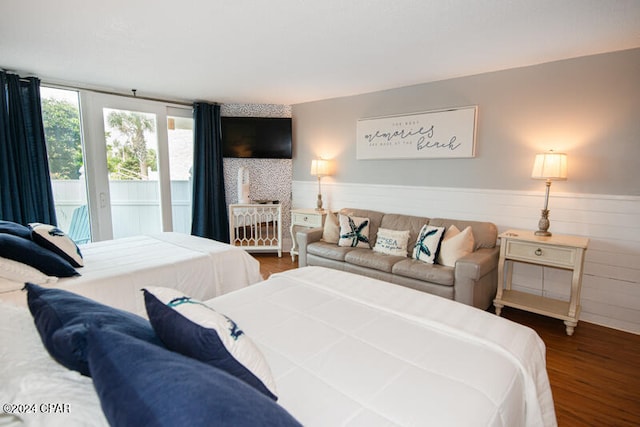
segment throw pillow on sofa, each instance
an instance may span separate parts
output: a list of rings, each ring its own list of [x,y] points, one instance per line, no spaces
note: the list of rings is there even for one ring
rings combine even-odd
[[[413,250],[413,258],[426,263],[432,264],[435,262],[445,230],[445,227],[439,227],[427,225],[425,224],[420,231]]]
[[[374,251],[386,254],[398,256],[407,256],[407,246],[410,233],[409,230],[400,231],[381,228],[379,228],[375,245],[373,248]]]
[[[354,216],[350,216],[339,214],[340,234],[340,238],[338,242],[339,246],[370,248],[369,237],[369,218],[363,218]]]
[[[332,212],[327,212],[325,220],[322,238],[325,242],[337,244],[339,240],[340,236],[340,225],[338,219],[337,214]]]
[[[455,225],[451,225],[447,230],[442,241],[437,261],[439,264],[447,266],[454,267],[457,260],[473,252],[475,242],[471,227],[467,226],[462,232]]]

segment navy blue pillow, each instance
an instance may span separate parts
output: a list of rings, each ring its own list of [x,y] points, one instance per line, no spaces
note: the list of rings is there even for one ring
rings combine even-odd
[[[236,427],[275,426],[297,426],[301,425],[283,408],[251,387],[226,373],[196,360],[117,332],[91,327],[88,338],[88,359],[94,385],[101,402],[101,407],[110,425],[122,427],[131,426],[232,426]]]
[[[162,343],[147,320],[135,314],[104,305],[85,297],[60,289],[44,288],[27,282],[26,287],[28,305],[44,346],[53,358],[69,369],[77,371],[84,375],[90,376],[87,360],[87,337],[88,328],[93,325],[107,329],[113,329],[160,346]]]
[[[13,235],[27,239],[31,239],[31,231],[29,227],[10,221],[0,220],[0,234],[9,234]]]
[[[9,259],[23,263],[35,268],[48,276],[65,277],[71,277],[79,274],[71,264],[56,254],[46,249],[29,239],[27,239],[10,234],[0,234],[0,257]]]
[[[226,372],[243,381],[273,400],[277,400],[277,396],[268,387],[259,376],[261,374],[267,378],[271,379],[271,373],[265,360],[263,370],[259,369],[260,365],[256,366],[257,372],[253,372],[239,361],[227,348],[219,336],[219,332],[212,328],[205,327],[191,320],[180,313],[173,307],[168,306],[155,295],[147,289],[143,289],[147,313],[152,326],[166,348],[202,362]],[[244,341],[244,351],[251,351],[253,345]],[[262,353],[256,355],[250,359],[256,362],[262,359]],[[233,330],[241,335],[245,334],[233,323]],[[212,312],[217,316],[231,320],[217,313]],[[196,308],[202,304],[195,304]],[[262,372],[265,368],[269,372]],[[255,347],[256,352],[260,351]]]

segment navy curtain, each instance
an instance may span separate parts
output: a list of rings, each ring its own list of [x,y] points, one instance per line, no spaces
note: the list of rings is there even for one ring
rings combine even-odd
[[[23,79],[16,75],[0,71],[0,219],[11,221],[23,224],[34,222],[57,225],[52,189],[51,185],[42,117],[40,94],[40,80],[33,77]]]
[[[221,135],[220,106],[203,103],[194,103],[194,151],[192,213],[192,229],[191,234],[227,243],[229,242],[228,218],[225,195]]]

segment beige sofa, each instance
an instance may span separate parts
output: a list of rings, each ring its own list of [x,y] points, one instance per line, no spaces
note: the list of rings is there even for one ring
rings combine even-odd
[[[369,230],[370,246],[374,246],[379,228],[402,231],[409,230],[407,256],[388,255],[368,248],[340,246],[336,243],[330,243],[322,240],[324,228],[315,228],[297,231],[297,237],[299,248],[299,266],[303,267],[308,265],[323,266],[372,277],[458,301],[484,310],[490,307],[496,293],[499,250],[497,244],[497,227],[489,222],[483,222],[436,218],[437,219],[397,214],[387,214],[375,211],[358,209],[341,209],[340,214],[369,219]],[[460,231],[470,225],[474,241],[473,252],[457,260],[452,267],[435,263],[429,264],[412,258],[413,247],[424,224],[448,228],[454,224]]]

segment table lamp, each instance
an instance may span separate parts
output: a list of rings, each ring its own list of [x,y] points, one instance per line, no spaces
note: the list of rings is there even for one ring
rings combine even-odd
[[[330,161],[323,159],[316,159],[312,160],[311,167],[311,176],[317,176],[318,182],[318,188],[317,205],[316,210],[321,211],[323,210],[323,205],[321,191],[321,180],[322,176],[330,175]]]
[[[544,206],[541,212],[541,217],[538,224],[538,229],[534,234],[540,236],[550,236],[553,234],[548,231],[550,224],[548,217],[549,214],[548,205],[549,194],[551,182],[557,180],[567,180],[567,154],[550,151],[545,153],[536,154],[533,169],[531,175],[532,179],[542,179],[546,180],[546,188]]]

